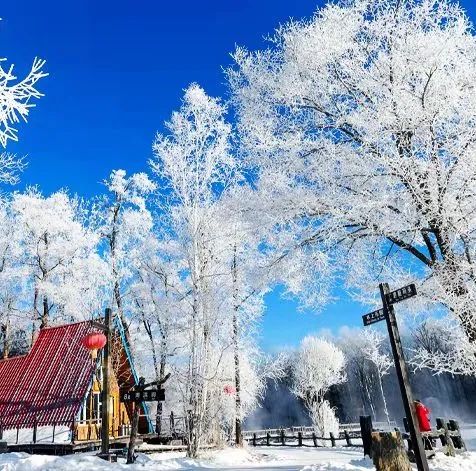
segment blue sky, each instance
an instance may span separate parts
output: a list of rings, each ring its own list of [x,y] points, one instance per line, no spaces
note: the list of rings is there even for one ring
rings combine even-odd
[[[35,55],[46,59],[50,76],[41,83],[41,89],[46,95],[32,112],[28,125],[21,126],[20,142],[9,146],[9,151],[28,155],[29,165],[18,188],[37,183],[46,194],[64,186],[81,196],[89,197],[102,191],[100,182],[115,168],[123,168],[130,172],[145,170],[155,132],[163,129],[162,124],[179,105],[183,89],[191,82],[199,82],[211,95],[222,95],[226,89],[222,68],[231,63],[230,53],[237,44],[253,49],[265,46],[263,38],[281,23],[292,17],[297,19],[310,16],[323,1],[295,0],[204,0],[200,1],[132,0],[4,0],[0,8],[0,55],[15,63],[18,74],[25,72]],[[343,292],[335,290],[339,300],[316,316],[311,313],[296,313],[296,302],[281,300],[276,292],[267,297],[267,310],[263,323],[261,344],[266,350],[273,350],[282,345],[295,346],[305,334],[325,329],[337,330],[341,325],[360,325],[364,308],[352,302]],[[475,0],[465,0],[460,3],[476,18]]]

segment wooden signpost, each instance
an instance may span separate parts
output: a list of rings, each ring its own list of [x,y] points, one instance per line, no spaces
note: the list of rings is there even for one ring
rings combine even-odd
[[[386,320],[397,375],[405,411],[408,422],[412,446],[418,470],[421,471],[429,471],[428,465],[422,438],[420,432],[410,385],[408,369],[405,360],[393,304],[410,298],[416,295],[416,288],[414,284],[409,285],[391,292],[387,283],[381,283],[379,286],[382,302],[382,308],[362,316],[364,327],[380,321]]]
[[[134,403],[130,437],[127,456],[127,464],[131,464],[135,462],[135,449],[139,420],[139,403],[146,401],[165,401],[165,390],[159,386],[163,385],[167,381],[170,376],[170,372],[166,376],[159,381],[155,381],[145,384],[145,378],[140,377],[137,385],[134,386],[132,390],[121,393],[121,400],[126,403]],[[151,386],[157,386],[153,389],[145,389]]]

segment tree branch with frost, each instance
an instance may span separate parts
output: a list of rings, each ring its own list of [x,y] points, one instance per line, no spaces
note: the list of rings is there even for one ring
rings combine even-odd
[[[18,130],[16,126],[21,120],[26,122],[30,111],[35,105],[31,100],[38,99],[43,96],[36,87],[37,82],[48,75],[44,70],[45,61],[35,57],[31,68],[26,77],[18,81],[13,71],[14,67],[12,64],[7,68],[2,67],[1,63],[7,59],[0,59],[0,145],[4,148],[6,148],[8,141],[18,141]],[[6,152],[0,153],[0,181],[5,183],[14,184],[18,182],[18,174],[24,169],[26,165],[23,158],[16,158],[13,154]]]

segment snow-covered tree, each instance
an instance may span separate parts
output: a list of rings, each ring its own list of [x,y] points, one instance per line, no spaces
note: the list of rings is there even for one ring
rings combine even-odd
[[[146,205],[146,197],[155,190],[155,185],[145,173],[137,173],[127,177],[125,170],[114,170],[104,183],[108,193],[98,198],[94,205],[92,213],[92,220],[97,232],[104,243],[104,257],[109,266],[111,284],[110,289],[114,312],[117,313],[125,327],[127,336],[129,335],[127,329],[128,324],[124,310],[124,292],[132,280],[134,275],[133,262],[142,243],[149,234],[152,227],[152,217]]]
[[[189,415],[188,426],[188,455],[196,456],[206,430],[204,427],[211,398],[212,381],[219,372],[224,353],[229,347],[229,334],[219,319],[224,292],[220,283],[222,273],[218,259],[221,241],[215,234],[214,223],[220,197],[237,180],[236,163],[230,152],[231,127],[225,120],[226,107],[217,99],[209,97],[198,85],[193,84],[186,89],[181,109],[173,114],[171,119],[166,125],[168,131],[166,135],[158,134],[154,143],[154,157],[150,163],[160,185],[161,195],[159,206],[171,235],[181,248],[183,264],[182,277],[188,305],[187,332],[189,350],[185,357],[182,394],[185,413]]]
[[[393,364],[389,354],[384,351],[383,346],[386,337],[379,331],[371,329],[366,329],[361,331],[362,345],[363,347],[362,352],[365,359],[375,366],[379,388],[381,394],[384,412],[388,423],[390,424],[390,418],[385,394],[383,384],[383,377],[389,373],[389,371]]]
[[[449,373],[453,375],[465,375],[474,376],[476,373],[476,348],[475,344],[468,341],[460,324],[453,319],[449,318],[435,319],[429,318],[414,328],[412,335],[412,344],[410,350],[410,363],[416,370],[425,369],[431,370],[436,374]]]
[[[309,413],[314,426],[320,437],[325,437],[331,432],[338,433],[338,421],[326,397],[331,386],[339,384],[345,381],[344,367],[345,359],[343,352],[332,342],[318,337],[307,336],[302,341],[296,356],[293,369],[293,393],[302,399]]]
[[[130,288],[131,296],[128,305],[137,326],[134,336],[134,348],[136,356],[141,360],[142,368],[148,380],[161,383],[169,372],[174,368],[173,359],[184,347],[183,330],[187,328],[184,321],[186,317],[182,306],[187,295],[181,291],[183,287],[180,277],[180,271],[182,267],[181,260],[177,255],[180,251],[177,247],[175,241],[168,239],[166,234],[159,238],[160,230],[151,231],[141,245],[133,263],[135,274]],[[157,405],[156,422],[156,432],[160,434],[162,425],[163,413],[163,403],[159,401]],[[174,389],[168,383],[168,391]]]
[[[265,251],[261,250],[261,243],[264,237],[256,227],[256,221],[248,219],[243,211],[241,202],[250,194],[249,188],[243,183],[232,188],[225,197],[221,199],[215,223],[215,233],[222,241],[222,249],[219,254],[219,262],[225,275],[222,280],[231,296],[231,301],[228,305],[230,310],[230,327],[234,359],[234,388],[235,410],[233,425],[236,445],[242,445],[242,424],[246,408],[242,407],[241,361],[250,362],[249,354],[250,346],[255,344],[260,321],[264,307],[263,298],[273,282],[273,270],[269,269],[270,262]],[[253,354],[254,359],[259,359],[263,354],[257,350]]]
[[[21,289],[24,283],[24,276],[25,272],[22,266],[17,262],[21,259],[22,253],[22,249],[20,244],[18,227],[14,222],[10,200],[5,198],[0,200],[0,316],[2,347],[2,358],[8,358],[13,346],[13,338],[16,332],[26,332],[29,326],[28,320],[20,310],[21,298],[23,290]]]
[[[355,399],[360,397],[360,401],[356,400],[356,408],[362,408],[363,412],[372,416],[374,420],[379,420],[379,404],[377,399],[380,394],[382,401],[382,410],[388,422],[389,416],[386,398],[383,386],[383,378],[389,371],[392,365],[391,358],[383,346],[385,336],[372,328],[360,329],[343,328],[338,338],[338,343],[346,356],[346,370],[350,390],[349,394]]]
[[[64,191],[59,191],[47,197],[43,196],[37,189],[33,188],[24,193],[14,193],[11,204],[12,222],[15,226],[16,235],[13,239],[19,244],[19,252],[16,261],[23,278],[23,283],[14,290],[22,289],[26,290],[23,296],[23,311],[32,312],[31,320],[40,320],[40,327],[46,326],[52,317],[64,320],[76,319],[80,316],[88,317],[101,305],[100,287],[104,278],[104,268],[96,252],[98,239],[94,232],[87,227],[85,209],[80,199],[70,196]]]
[[[412,278],[420,280],[419,292],[426,300],[443,304],[459,322],[469,343],[476,342],[476,320],[473,307],[476,299],[475,268],[476,237],[474,211],[476,199],[473,189],[476,172],[473,155],[476,147],[476,95],[472,93],[476,76],[476,38],[466,15],[459,5],[448,0],[348,0],[326,4],[309,20],[291,21],[277,30],[269,50],[253,52],[238,47],[234,55],[236,65],[228,73],[238,116],[242,143],[250,162],[258,171],[256,186],[261,195],[263,219],[279,228],[292,229],[287,252],[298,253],[298,262],[315,264],[314,254],[325,253],[324,265],[338,267],[338,273],[347,272],[348,283],[361,288],[363,292],[375,291],[375,275],[392,283]],[[305,278],[297,276],[295,286],[303,292]]]

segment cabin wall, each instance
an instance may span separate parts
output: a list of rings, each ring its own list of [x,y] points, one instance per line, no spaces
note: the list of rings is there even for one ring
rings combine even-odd
[[[97,399],[102,400],[100,381],[95,377],[91,388],[86,399],[87,404],[86,417],[82,416],[83,420],[79,420],[76,426],[75,438],[77,441],[96,440],[100,439],[101,419],[97,406]],[[127,435],[129,432],[130,418],[125,404],[120,402],[120,392],[116,377],[111,370],[110,379],[109,410],[109,430],[110,436],[115,438]]]

